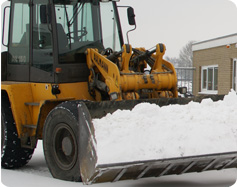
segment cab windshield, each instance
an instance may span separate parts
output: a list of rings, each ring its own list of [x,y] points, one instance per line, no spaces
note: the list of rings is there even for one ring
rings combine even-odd
[[[87,48],[96,48],[100,51],[107,48],[110,48],[117,51],[121,49],[121,45],[119,37],[118,30],[114,8],[113,3],[111,2],[101,3],[97,3],[90,1],[86,0],[78,2],[79,1],[62,1],[65,3],[59,2],[55,2],[55,8],[57,27],[58,44],[59,56],[59,63],[83,63],[86,61],[82,57]]]

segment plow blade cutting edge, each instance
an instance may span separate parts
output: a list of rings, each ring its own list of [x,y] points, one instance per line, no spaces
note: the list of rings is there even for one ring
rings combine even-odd
[[[237,152],[230,152],[213,154],[193,156],[173,158],[153,160],[148,160],[120,163],[97,165],[96,142],[94,128],[92,122],[92,118],[101,118],[108,113],[112,113],[118,109],[132,109],[137,104],[144,102],[154,103],[160,106],[163,106],[171,104],[187,104],[191,101],[201,102],[205,97],[197,97],[193,98],[178,98],[164,99],[140,100],[105,102],[96,102],[78,101],[79,124],[79,148],[80,152],[79,156],[81,177],[84,184],[88,184],[104,182],[115,182],[121,180],[132,180],[149,177],[157,177],[176,174],[177,175],[194,172],[200,172],[212,170],[218,170],[230,168],[237,168]],[[213,101],[222,100],[224,96],[209,96]]]

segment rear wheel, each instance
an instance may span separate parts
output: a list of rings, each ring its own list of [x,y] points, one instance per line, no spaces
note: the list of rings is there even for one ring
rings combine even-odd
[[[18,168],[23,166],[27,164],[31,158],[34,151],[34,149],[30,149],[24,148],[21,147],[21,142],[18,136],[16,128],[14,119],[12,113],[9,100],[8,101],[8,97],[6,93],[2,93],[2,97],[1,116],[1,165],[2,167],[7,169]]]
[[[64,103],[54,109],[50,112],[45,122],[43,134],[43,143],[45,158],[49,169],[53,177],[64,180],[71,181],[81,181],[80,173],[79,156],[78,143],[79,137],[78,139],[79,130],[77,116],[77,108],[72,106],[68,103]]]

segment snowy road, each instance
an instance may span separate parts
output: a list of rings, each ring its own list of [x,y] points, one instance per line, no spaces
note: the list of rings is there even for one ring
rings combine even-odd
[[[142,179],[135,181],[123,181],[112,183],[113,187],[206,187],[228,187],[234,184],[236,180],[237,176],[237,169],[228,169],[228,170],[199,173],[187,174],[179,176],[168,176],[157,178]],[[82,183],[66,182],[52,178],[47,168],[44,158],[42,147],[41,143],[43,142],[39,141],[38,146],[31,160],[28,165],[20,169],[16,170],[9,170],[1,169],[1,175],[3,184],[9,187],[32,187],[30,186],[39,187],[46,187],[50,186],[65,187],[79,187],[84,185]],[[111,187],[111,183],[105,183],[103,184],[94,184],[93,187]]]

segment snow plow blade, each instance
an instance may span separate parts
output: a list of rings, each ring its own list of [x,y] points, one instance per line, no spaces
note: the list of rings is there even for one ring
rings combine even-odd
[[[97,163],[96,142],[94,128],[92,122],[92,118],[101,118],[108,113],[112,113],[118,109],[132,109],[137,104],[144,102],[154,103],[160,106],[163,106],[171,104],[187,104],[191,101],[201,102],[205,97],[196,97],[194,98],[186,98],[156,99],[142,100],[120,101],[98,102],[82,101],[78,101],[79,123],[79,148],[80,152],[79,156],[80,162],[80,171],[82,180],[84,184],[88,184],[106,182],[115,182],[121,180],[132,180],[149,177],[158,177],[166,175],[178,175],[186,173],[207,171],[212,170],[219,170],[231,168],[237,168],[237,152],[231,152],[192,156],[162,159],[118,163],[98,165]],[[208,96],[214,101],[223,100],[224,96]]]
[[[99,165],[94,168],[87,168],[93,171],[89,176],[87,172],[83,172],[83,176],[82,178],[84,183],[87,184],[106,182],[115,182],[121,180],[134,180],[142,178],[153,177],[160,177],[166,175],[178,175],[186,173],[196,172],[200,172],[212,170],[218,170],[230,168],[237,168],[237,152],[228,153],[196,156],[190,157],[176,158],[156,160],[144,161],[133,162],[112,164],[104,165]]]

